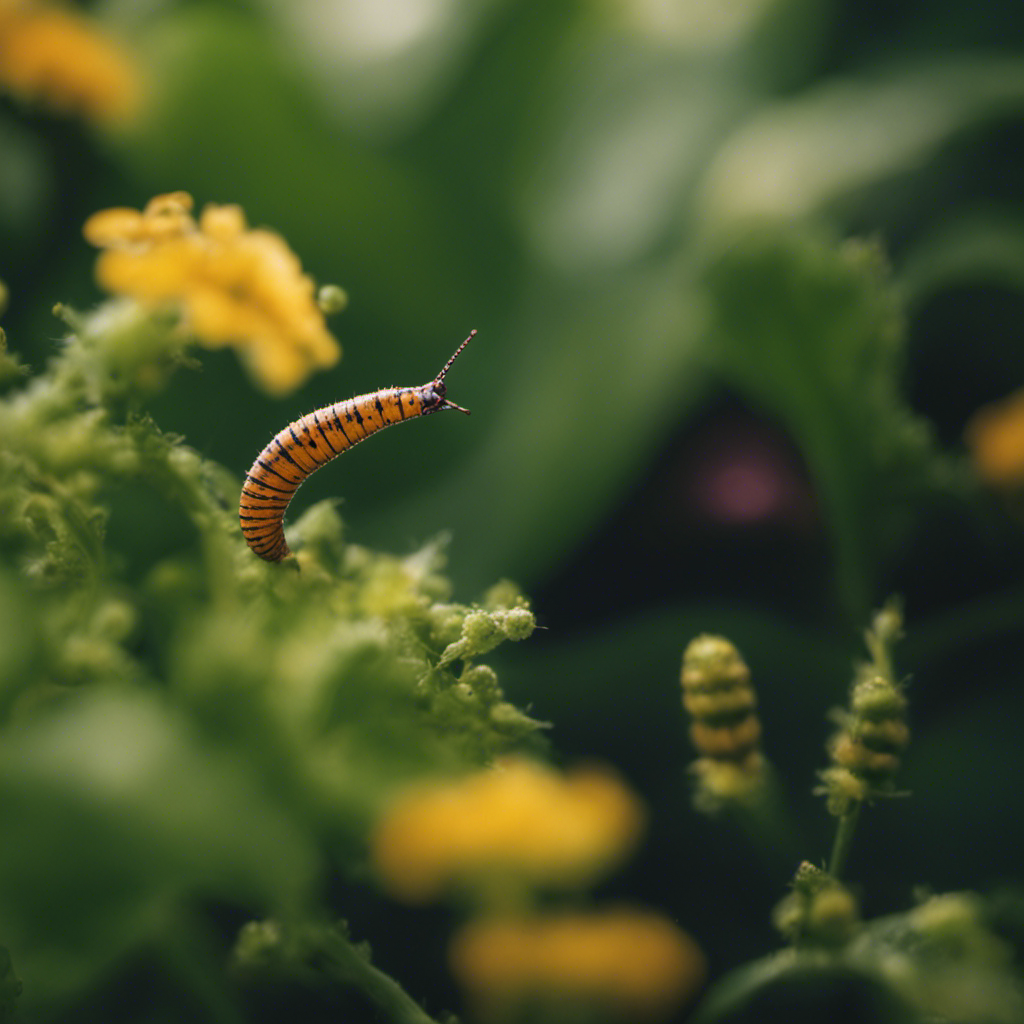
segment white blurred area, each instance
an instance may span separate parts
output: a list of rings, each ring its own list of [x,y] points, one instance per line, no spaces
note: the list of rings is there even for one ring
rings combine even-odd
[[[313,79],[317,94],[347,128],[374,139],[389,141],[410,129],[444,97],[458,78],[489,18],[508,0],[289,0],[261,0],[266,12],[280,27],[286,41],[299,56],[298,65]]]
[[[673,48],[702,50],[732,46],[742,41],[749,31],[759,23],[765,12],[776,4],[776,0],[605,0],[608,9],[616,12],[623,25],[647,36],[654,42]]]

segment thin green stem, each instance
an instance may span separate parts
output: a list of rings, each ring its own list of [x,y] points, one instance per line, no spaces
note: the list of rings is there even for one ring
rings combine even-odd
[[[319,963],[323,972],[338,982],[358,989],[377,1007],[389,1024],[437,1024],[394,979],[372,965],[369,960],[357,947],[340,935],[332,934],[326,940],[323,947],[324,959]]]
[[[857,801],[849,811],[839,819],[829,866],[829,874],[838,881],[844,869],[852,843],[853,836],[855,832],[862,804]]]
[[[308,984],[322,985],[325,981],[360,992],[376,1011],[375,1017],[390,1024],[436,1024],[396,981],[371,963],[368,949],[349,940],[344,922],[300,921],[289,924],[273,918],[262,922],[251,922],[241,930],[235,949],[235,964],[244,974],[280,973]]]

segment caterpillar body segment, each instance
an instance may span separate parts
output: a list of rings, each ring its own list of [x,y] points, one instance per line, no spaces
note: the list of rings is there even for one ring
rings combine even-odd
[[[278,562],[290,553],[283,531],[283,519],[289,503],[300,485],[310,474],[371,435],[388,426],[446,409],[455,409],[468,414],[468,410],[447,399],[444,378],[455,359],[476,334],[474,329],[433,380],[421,386],[390,388],[351,398],[316,410],[289,424],[276,435],[257,457],[246,476],[240,497],[239,516],[242,533],[253,552],[266,561]]]

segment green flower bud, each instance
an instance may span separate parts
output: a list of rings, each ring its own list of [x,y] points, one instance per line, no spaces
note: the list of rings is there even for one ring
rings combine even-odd
[[[873,660],[858,667],[850,693],[849,707],[832,713],[841,728],[828,740],[828,749],[833,765],[820,774],[824,785],[816,791],[826,793],[829,812],[839,817],[852,814],[862,801],[896,794],[894,780],[900,766],[900,759],[909,742],[910,734],[905,719],[907,700],[894,678],[890,647],[902,633],[902,613],[897,601],[890,601],[875,616],[865,639]]]
[[[691,740],[700,754],[718,760],[742,762],[758,747],[761,729],[756,713],[756,697],[750,681],[750,671],[736,647],[724,637],[704,634],[693,639],[684,651],[681,675],[684,707],[694,719],[690,729]]]
[[[485,698],[492,699],[500,696],[501,692],[497,675],[492,667],[485,665],[476,665],[468,668],[461,674],[460,681]]]
[[[843,946],[853,938],[860,926],[859,910],[852,893],[825,871],[806,861],[799,866],[792,883],[793,891],[777,904],[773,912],[773,924],[789,940],[800,945],[836,948]]]
[[[457,660],[475,657],[489,652],[506,639],[517,641],[527,638],[535,629],[535,621],[532,613],[525,606],[489,612],[478,608],[467,613],[462,622],[462,635],[458,640],[448,644],[442,653],[438,663],[441,668]]]
[[[504,637],[503,629],[495,614],[480,610],[471,612],[464,618],[462,631],[463,637],[470,649],[468,653],[475,654],[486,653],[498,645]]]
[[[822,890],[811,899],[806,918],[806,936],[818,944],[829,947],[838,947],[846,944],[856,933],[860,924],[860,918],[856,901],[851,893],[846,888],[836,884]]]
[[[523,606],[492,613],[496,621],[502,628],[506,638],[512,641],[521,641],[531,636],[536,626],[535,618],[532,612]]]
[[[759,749],[761,725],[756,713],[757,699],[751,683],[750,671],[736,647],[725,637],[703,634],[691,641],[684,651],[680,678],[683,692],[683,705],[692,717],[690,738],[699,756],[689,769],[695,780],[694,805],[699,811],[713,813],[726,807],[752,803],[766,796],[769,774],[768,765]]]
[[[749,685],[750,672],[740,653],[730,641],[720,636],[704,634],[691,641],[684,652],[681,682],[685,693],[707,693],[719,690],[728,690]]]
[[[850,707],[854,715],[869,719],[877,720],[902,717],[906,712],[907,702],[905,697],[894,684],[881,676],[876,675],[856,683],[851,693]]]
[[[321,311],[326,315],[334,315],[340,313],[347,307],[349,300],[347,293],[339,286],[335,284],[324,284],[319,289],[317,295],[317,303]]]

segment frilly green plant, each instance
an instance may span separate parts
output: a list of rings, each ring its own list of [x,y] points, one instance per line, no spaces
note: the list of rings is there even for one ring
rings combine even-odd
[[[0,362],[0,561],[0,815],[5,824],[0,874],[18,883],[0,890],[0,933],[26,986],[26,1013],[57,1018],[67,1003],[146,945],[218,1015],[231,1003],[220,981],[208,977],[189,908],[196,893],[276,915],[295,926],[322,916],[317,893],[325,872],[360,876],[367,830],[382,801],[397,788],[423,775],[464,771],[537,741],[540,725],[505,700],[497,675],[483,658],[503,641],[526,639],[535,626],[528,602],[510,582],[499,583],[475,605],[454,602],[444,571],[443,538],[401,558],[349,543],[332,502],[312,506],[292,526],[300,568],[263,564],[247,549],[237,524],[238,478],[159,429],[145,404],[188,358],[188,337],[168,314],[118,299],[88,313],[58,309],[70,332],[45,370],[31,379],[5,350]],[[140,565],[115,531],[124,491],[146,493],[176,527],[162,555]]]
[[[848,708],[832,712],[839,728],[827,744],[832,764],[821,772],[822,784],[817,790],[838,824],[828,869],[805,860],[797,867],[789,893],[774,908],[773,922],[787,947],[729,972],[708,993],[695,1018],[701,1024],[767,1019],[780,1007],[803,1007],[802,1013],[830,1012],[836,992],[844,992],[844,1010],[850,1019],[895,1024],[1011,1024],[1024,1018],[1024,992],[1011,944],[996,933],[990,903],[975,893],[922,894],[911,910],[864,921],[856,888],[841,881],[862,809],[880,798],[908,795],[897,790],[895,777],[910,736],[905,720],[909,702],[894,672],[893,647],[902,634],[903,618],[900,602],[892,599],[874,615],[864,638],[871,658],[855,667]]]

